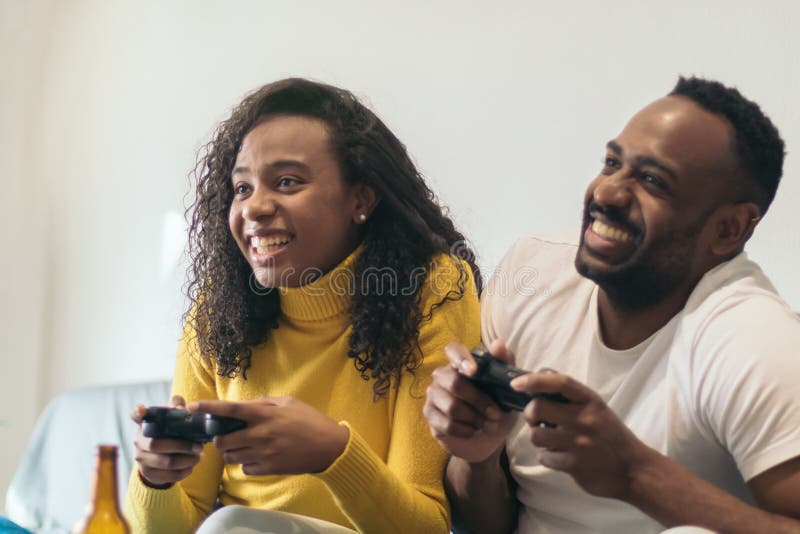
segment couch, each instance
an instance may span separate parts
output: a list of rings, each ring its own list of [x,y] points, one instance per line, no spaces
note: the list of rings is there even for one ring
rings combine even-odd
[[[128,479],[133,464],[134,450],[133,443],[136,427],[128,416],[136,404],[153,405],[165,405],[169,402],[170,382],[166,381],[87,388],[64,393],[54,398],[38,418],[25,453],[6,494],[5,512],[10,519],[36,533],[45,534],[67,533],[84,514],[91,497],[97,444],[115,444],[119,445],[118,464],[118,481],[120,502],[124,497]]]

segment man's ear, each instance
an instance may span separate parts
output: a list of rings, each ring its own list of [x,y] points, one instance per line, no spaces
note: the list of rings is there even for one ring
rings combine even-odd
[[[354,193],[355,203],[353,215],[353,220],[358,224],[362,224],[368,220],[379,201],[378,195],[372,187],[362,183],[354,184]]]
[[[754,229],[761,217],[759,206],[749,201],[722,206],[715,215],[716,220],[714,237],[711,247],[712,252],[719,256],[726,257],[741,250],[752,234]]]

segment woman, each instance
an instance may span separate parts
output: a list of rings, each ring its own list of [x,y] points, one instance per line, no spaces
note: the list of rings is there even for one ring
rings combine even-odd
[[[453,338],[479,344],[478,294],[481,280],[473,255],[422,179],[399,140],[348,91],[300,79],[288,79],[267,85],[246,98],[220,126],[197,165],[196,199],[190,211],[189,309],[176,367],[173,405],[189,404],[187,409],[243,419],[248,428],[219,437],[204,447],[181,440],[137,438],[137,469],[131,477],[125,513],[136,532],[190,532],[220,503],[240,517],[273,530],[277,515],[259,510],[288,511],[293,527],[313,529],[323,521],[364,532],[448,532],[449,520],[442,479],[446,456],[428,431],[420,412],[432,369],[444,364],[443,346]],[[140,423],[144,407],[135,409],[133,419]]]

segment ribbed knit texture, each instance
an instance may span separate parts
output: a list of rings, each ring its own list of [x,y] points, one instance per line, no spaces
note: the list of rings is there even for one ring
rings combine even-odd
[[[244,400],[270,396],[293,396],[311,405],[350,428],[350,439],[344,451],[323,473],[289,476],[247,476],[238,465],[225,465],[211,443],[205,447],[203,459],[188,478],[165,491],[145,487],[134,469],[124,510],[134,532],[163,533],[191,532],[208,513],[218,495],[223,504],[239,504],[312,516],[368,533],[445,533],[450,529],[447,503],[442,484],[446,455],[431,435],[422,413],[426,387],[430,384],[432,370],[446,363],[442,347],[456,339],[470,346],[480,343],[478,301],[472,277],[467,282],[465,296],[436,308],[431,319],[420,326],[419,342],[424,359],[413,375],[405,372],[398,388],[392,388],[386,397],[373,403],[372,381],[363,380],[346,354],[350,330],[348,310],[351,268],[358,250],[335,269],[306,287],[281,289],[281,315],[278,329],[271,331],[266,343],[254,348],[247,380],[217,377],[214,366],[199,357],[191,334],[186,331],[180,345],[173,390],[188,401],[204,399]],[[424,313],[441,300],[448,289],[456,289],[457,271],[452,259],[443,255],[421,294]]]

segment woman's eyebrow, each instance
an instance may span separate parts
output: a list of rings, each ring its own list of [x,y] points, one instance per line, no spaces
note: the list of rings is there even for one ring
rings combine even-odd
[[[265,164],[261,167],[272,170],[276,169],[278,170],[288,168],[297,168],[308,171],[311,168],[305,163],[299,160],[287,159],[285,160],[279,160]],[[247,174],[251,172],[250,166],[237,166],[232,170],[232,175],[241,174]]]

